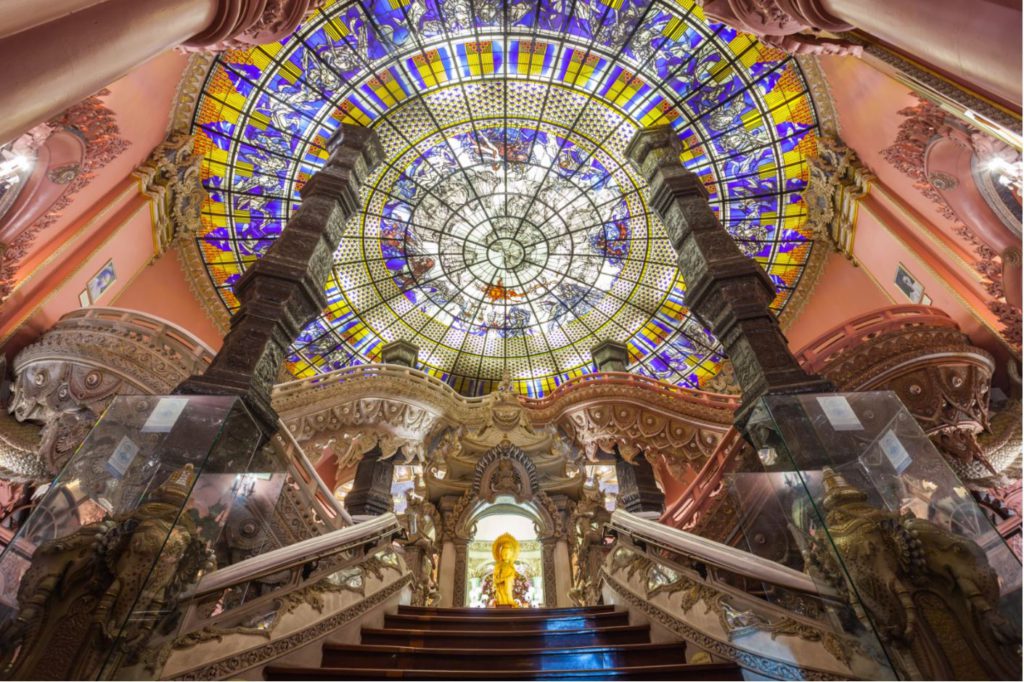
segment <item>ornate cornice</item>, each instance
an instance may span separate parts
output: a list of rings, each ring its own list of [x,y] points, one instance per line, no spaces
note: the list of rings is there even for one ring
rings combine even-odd
[[[730,427],[738,397],[681,389],[673,385],[624,373],[603,373],[569,383],[543,399],[515,398],[517,422],[507,433],[530,442],[516,443],[526,448],[547,441],[541,428],[553,424],[560,427],[592,457],[600,450],[613,451],[615,444],[629,460],[643,450],[649,458],[661,456],[682,462],[703,461]],[[478,399],[461,397],[445,383],[420,371],[394,365],[363,365],[280,385],[274,391],[273,405],[300,442],[320,443],[329,438],[345,439],[361,432],[386,432],[405,439],[428,436],[444,426],[460,426],[483,433],[506,399],[496,393]],[[402,425],[414,416],[415,430]]]

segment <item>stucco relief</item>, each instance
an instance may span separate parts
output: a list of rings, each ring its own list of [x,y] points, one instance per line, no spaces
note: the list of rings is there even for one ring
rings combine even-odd
[[[933,103],[919,98],[918,104],[898,111],[905,118],[892,144],[882,150],[883,158],[914,182],[914,187],[936,205],[936,211],[952,224],[953,231],[978,255],[973,267],[985,278],[985,285],[991,299],[987,304],[1003,326],[1001,333],[1005,340],[1019,349],[1021,344],[1020,271],[1020,237],[1013,235],[1011,229],[1003,226],[997,212],[966,217],[959,214],[950,201],[958,202],[960,211],[976,211],[984,206],[972,207],[952,198],[950,193],[968,182],[973,187],[976,179],[970,175],[963,177],[952,172],[952,168],[936,168],[934,152],[938,145],[952,143],[966,149],[982,168],[988,159],[1005,157],[1019,164],[1020,154],[981,132],[962,124]]]
[[[29,253],[38,234],[55,223],[70,204],[73,196],[84,188],[94,177],[96,172],[108,164],[125,151],[130,143],[122,137],[113,111],[106,107],[101,98],[111,93],[104,89],[72,106],[46,124],[49,134],[67,133],[77,138],[84,147],[84,153],[80,162],[57,169],[59,175],[49,180],[64,187],[45,212],[11,238],[8,243],[0,244],[0,301],[8,297],[14,286],[14,278],[20,263]],[[35,143],[44,144],[47,137],[43,137]]]
[[[50,330],[16,356],[12,364],[14,379],[8,409],[17,421],[36,424],[42,427],[38,459],[50,474],[58,473],[111,400],[119,394],[169,394],[176,384],[191,374],[202,371],[213,355],[205,345],[170,323],[131,311],[102,308],[88,308],[67,314]]]

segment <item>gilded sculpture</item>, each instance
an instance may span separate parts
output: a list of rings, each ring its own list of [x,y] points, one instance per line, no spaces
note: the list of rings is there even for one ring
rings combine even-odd
[[[512,535],[505,533],[498,537],[492,545],[492,552],[495,562],[493,577],[493,583],[495,603],[496,607],[519,607],[514,595],[515,582],[518,575],[515,566],[519,553],[519,543]]]
[[[830,540],[817,540],[807,552],[814,568],[841,590],[856,596],[853,606],[869,630],[875,630],[889,650],[896,653],[895,665],[910,679],[1020,679],[1020,654],[1015,652],[1013,627],[998,612],[1000,589],[997,576],[979,545],[934,523],[912,515],[882,510],[870,504],[865,493],[848,484],[842,476],[827,467],[823,472],[825,491],[822,506]],[[841,568],[834,552],[843,559]]]

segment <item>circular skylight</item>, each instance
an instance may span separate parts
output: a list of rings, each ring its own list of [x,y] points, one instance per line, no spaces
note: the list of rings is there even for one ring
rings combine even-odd
[[[419,346],[421,367],[469,395],[491,391],[507,368],[521,393],[540,396],[575,376],[592,371],[590,348],[607,339],[628,344],[632,371],[693,388],[714,375],[722,359],[720,345],[686,310],[685,291],[665,229],[646,204],[646,185],[625,159],[625,148],[638,127],[670,124],[677,130],[685,150],[680,160],[705,181],[713,207],[746,254],[760,261],[780,291],[772,307],[780,311],[797,285],[811,246],[801,194],[807,175],[805,155],[815,151],[815,115],[798,67],[790,58],[720,25],[705,23],[698,7],[687,1],[495,2],[388,0],[328,3],[283,43],[225,53],[212,68],[194,118],[198,150],[206,155],[203,180],[209,193],[198,242],[212,280],[230,310],[238,309],[231,288],[245,268],[268,249],[299,202],[298,189],[326,161],[328,141],[341,122],[372,127],[379,135],[387,160],[363,187],[363,210],[347,223],[327,287],[328,309],[301,333],[287,362],[297,377],[379,359],[381,345],[401,338]]]

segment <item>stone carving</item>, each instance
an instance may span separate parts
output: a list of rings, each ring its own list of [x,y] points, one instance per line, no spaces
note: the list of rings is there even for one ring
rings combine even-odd
[[[241,396],[268,437],[277,431],[277,414],[271,406],[270,395],[291,344],[308,321],[325,308],[326,302],[323,285],[346,220],[359,208],[359,187],[384,156],[375,133],[369,129],[343,124],[338,142],[326,164],[302,188],[302,204],[267,253],[240,278],[234,290],[241,304],[220,351],[202,376],[193,376],[177,388],[175,392]]]
[[[300,25],[306,14],[323,4],[323,0],[220,0],[217,4],[217,14],[208,29],[186,41],[183,46],[187,49],[201,49],[209,51],[218,51],[262,45],[277,42],[287,37]]]
[[[875,508],[867,502],[867,495],[848,485],[841,476],[826,468],[824,472],[825,494],[822,504],[830,541],[815,540],[808,551],[812,566],[838,589],[857,595],[855,609],[865,625],[877,632],[889,650],[897,653],[893,660],[902,675],[914,679],[1017,679],[1021,673],[1020,657],[1013,652],[1013,641],[1020,641],[1013,627],[997,611],[1000,595],[999,581],[979,546],[928,521]],[[843,569],[836,564],[836,553],[842,557]]]
[[[85,526],[68,536],[45,542],[34,551],[32,562],[18,589],[18,615],[7,623],[1,635],[0,667],[6,676],[21,679],[83,679],[96,677],[105,666],[134,665],[159,620],[172,610],[177,596],[196,579],[201,569],[210,567],[211,556],[190,516],[179,512],[187,500],[194,476],[189,464],[162,484],[141,506],[129,513]]]
[[[600,452],[611,453],[617,449],[624,459],[631,462],[642,452],[651,460],[660,456],[672,461],[691,462],[705,459],[715,448],[724,430],[713,428],[703,428],[665,414],[648,406],[617,400],[588,403],[565,412],[566,431],[583,449],[589,459],[595,460]]]
[[[193,152],[194,137],[175,133],[155,148],[147,161],[133,172],[140,180],[142,193],[152,199],[152,206],[154,237],[154,259],[164,253],[179,233],[192,231],[192,226],[197,225],[206,193],[200,178],[201,157]]]
[[[613,602],[625,601],[631,610],[636,610],[706,651],[758,673],[781,679],[849,679],[853,657],[865,659],[855,640],[837,635],[828,619],[820,611],[813,619],[782,608],[777,604],[735,591],[715,577],[674,567],[652,553],[643,553],[619,542],[600,569],[600,581],[605,585],[606,595],[614,595]],[[766,633],[772,640],[784,636],[797,638],[808,644],[810,650],[819,648],[835,657],[836,665],[826,670],[805,667],[773,658],[762,651],[751,651],[739,643],[756,632]],[[712,614],[718,626],[695,627],[694,621],[700,621]],[[757,646],[753,641],[747,640],[746,647]]]
[[[37,454],[40,442],[40,429],[37,425],[20,423],[7,414],[0,414],[0,479],[12,483],[33,483],[49,480],[52,474]]]
[[[20,262],[29,252],[36,236],[43,230],[56,222],[75,194],[84,188],[94,177],[96,172],[108,164],[127,149],[129,142],[122,138],[113,112],[104,105],[101,98],[110,94],[109,90],[103,89],[50,120],[47,124],[50,130],[67,130],[81,138],[85,145],[85,155],[78,169],[72,175],[70,167],[63,170],[59,178],[66,186],[63,192],[41,217],[20,233],[8,244],[0,245],[0,303],[9,296],[14,286],[14,278]]]
[[[374,608],[386,602],[407,586],[412,577],[408,574],[398,578],[367,597],[310,626],[257,647],[175,676],[181,680],[196,680],[227,679],[249,669],[257,667],[311,642],[321,638],[345,624],[353,621]]]
[[[848,31],[854,27],[830,15],[821,2],[813,0],[700,0],[706,18],[726,24],[738,30],[752,34],[764,43],[793,54],[838,55],[849,55],[860,56],[863,47],[845,40],[825,37],[817,34],[823,31],[832,33]]]
[[[184,378],[203,369],[213,356],[205,345],[174,325],[140,313],[116,309],[88,308],[68,313],[50,330],[16,356],[12,365],[14,374],[9,410],[19,422],[30,422],[43,426],[37,458],[51,475],[57,473],[80,443],[97,418],[115,396],[129,394],[167,394]]]
[[[474,472],[472,491],[481,499],[493,501],[498,494],[511,494],[519,502],[532,498],[541,490],[536,467],[533,462],[524,452],[507,441],[503,441],[479,459]]]
[[[585,487],[582,497],[575,507],[571,519],[571,536],[574,568],[569,597],[576,606],[588,606],[597,605],[600,601],[600,568],[606,557],[607,550],[604,544],[605,526],[610,520],[611,515],[604,505],[603,495],[595,488]]]
[[[735,419],[739,425],[744,423],[758,398],[767,394],[786,394],[808,392],[826,392],[831,388],[828,382],[806,373],[790,352],[785,338],[769,306],[776,296],[774,285],[757,263],[743,255],[736,242],[718,221],[708,203],[708,192],[698,177],[681,166],[674,150],[681,143],[668,125],[638,131],[627,149],[627,156],[644,174],[649,183],[651,208],[664,219],[677,210],[684,218],[684,224],[672,241],[678,257],[679,270],[687,282],[687,304],[720,341],[732,363],[742,390],[743,401]]]
[[[439,603],[440,595],[437,574],[440,549],[437,538],[442,526],[441,517],[435,506],[421,496],[411,491],[406,491],[407,509],[400,519],[406,532],[406,538],[403,543],[406,555],[406,564],[413,575],[412,590],[412,605],[421,606],[434,606]]]

